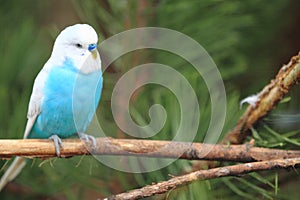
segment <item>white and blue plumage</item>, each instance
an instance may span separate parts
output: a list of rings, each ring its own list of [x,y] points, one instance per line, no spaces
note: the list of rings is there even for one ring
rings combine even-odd
[[[60,149],[62,146],[61,138],[66,138],[78,133],[79,137],[87,141],[91,140],[94,146],[96,143],[95,138],[84,133],[86,130],[94,115],[100,99],[102,88],[102,74],[100,57],[97,48],[98,37],[94,29],[90,26],[86,24],[77,24],[66,28],[57,36],[51,56],[37,76],[34,83],[32,94],[30,99],[27,118],[28,118],[27,124],[25,129],[24,138],[49,138],[53,139],[57,155],[60,156]],[[0,181],[0,190],[10,181],[16,177],[25,165],[24,158],[17,157],[3,176]]]

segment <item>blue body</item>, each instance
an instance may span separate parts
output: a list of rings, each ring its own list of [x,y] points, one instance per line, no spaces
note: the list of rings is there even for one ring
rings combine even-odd
[[[57,135],[61,138],[65,138],[80,132],[85,132],[94,115],[100,99],[102,88],[102,72],[99,70],[89,74],[84,74],[74,67],[72,62],[70,59],[66,59],[62,66],[54,67],[50,70],[43,89],[44,98],[43,98],[41,106],[41,111],[37,118],[35,123],[29,135],[29,138],[48,138],[52,135]]]

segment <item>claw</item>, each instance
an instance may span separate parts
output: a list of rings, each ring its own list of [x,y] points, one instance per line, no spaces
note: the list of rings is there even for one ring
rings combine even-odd
[[[83,133],[78,133],[78,134],[80,138],[81,139],[85,141],[86,142],[87,142],[91,141],[93,146],[94,147],[98,146],[96,144],[96,140],[94,136]]]
[[[54,143],[55,148],[57,156],[60,157],[60,148],[64,147],[63,146],[62,140],[60,139],[58,135],[53,135],[48,138],[51,139],[52,139]]]

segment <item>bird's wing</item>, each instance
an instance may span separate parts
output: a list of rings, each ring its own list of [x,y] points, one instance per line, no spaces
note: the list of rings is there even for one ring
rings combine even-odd
[[[28,136],[33,126],[38,115],[38,113],[37,113],[32,117],[28,117],[28,118],[24,134],[23,139],[26,139]]]
[[[41,111],[40,109],[43,98],[43,89],[47,73],[47,71],[43,69],[42,69],[38,75],[37,76],[34,82],[32,94],[30,98],[28,109],[27,118],[28,118],[24,134],[24,139],[27,138],[37,118],[37,117]]]

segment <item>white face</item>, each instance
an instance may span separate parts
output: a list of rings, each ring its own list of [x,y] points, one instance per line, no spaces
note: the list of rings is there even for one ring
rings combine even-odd
[[[86,24],[75,24],[77,25],[70,26],[64,29],[58,36],[55,42],[50,60],[52,64],[59,65],[63,63],[67,59],[71,59],[76,67],[83,72],[88,73],[94,68],[100,68],[100,62],[99,55],[97,51],[97,46],[98,38],[96,33],[94,29],[90,26]],[[90,65],[86,65],[87,62]],[[83,68],[87,67],[88,69]]]

